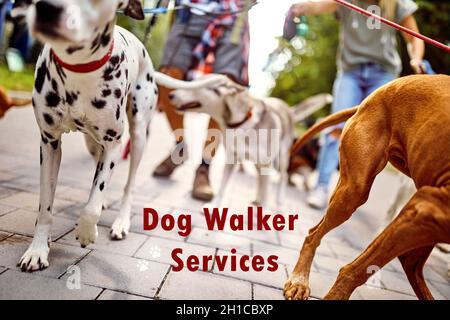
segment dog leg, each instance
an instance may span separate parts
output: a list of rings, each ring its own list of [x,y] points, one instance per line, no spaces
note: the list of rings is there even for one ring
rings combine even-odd
[[[91,155],[95,161],[98,161],[99,154],[101,150],[101,146],[93,139],[87,134],[84,134],[85,143],[88,150]]]
[[[399,259],[411,285],[418,298],[422,300],[433,300],[433,297],[426,284],[423,274],[423,268],[434,247],[432,246],[427,247],[419,248],[411,251],[400,256],[399,255]]]
[[[385,166],[387,162],[386,144],[388,144],[389,138],[380,134],[376,143],[370,140],[370,136],[364,133],[366,124],[362,121],[355,121],[349,126],[344,134],[341,145],[340,161],[341,169],[339,182],[333,195],[326,215],[317,226],[310,230],[304,242],[299,259],[293,271],[285,285],[284,292],[286,299],[307,299],[310,293],[309,284],[309,275],[315,251],[320,244],[321,239],[329,232],[349,219],[356,209],[367,201],[371,187],[376,176]],[[368,141],[362,141],[362,137],[367,137]],[[358,137],[358,144],[353,143],[357,139],[353,137]]]
[[[374,266],[381,268],[396,257],[401,257],[402,264],[408,271],[408,280],[413,280],[411,284],[420,298],[433,298],[424,285],[424,281],[417,278],[421,277],[421,269],[428,256],[430,248],[440,242],[450,242],[450,231],[448,227],[450,222],[447,206],[449,199],[437,188],[425,187],[420,189],[392,223],[369,246],[357,259],[340,270],[339,275],[334,285],[325,298],[330,299],[348,299],[356,288],[365,283],[372,274],[366,270]],[[415,285],[421,285],[420,289]]]
[[[289,148],[284,154],[286,155],[285,159],[281,159],[280,162],[280,178],[278,183],[277,190],[276,203],[278,207],[282,205],[285,196],[286,188],[289,182],[289,175],[288,171],[289,165],[289,158],[287,155],[289,155]]]
[[[52,222],[52,214],[54,198],[61,159],[61,141],[59,136],[56,140],[49,141],[44,135],[41,144],[41,156],[40,179],[40,200],[39,213],[37,218],[34,236],[32,242],[27,250],[18,263],[22,270],[30,272],[43,269],[49,266],[48,260],[50,231]]]
[[[85,143],[88,150],[91,155],[96,163],[98,162],[98,159],[101,152],[101,146],[93,139],[87,134],[84,134]],[[102,209],[105,210],[109,208],[109,205],[107,200],[105,196],[105,198],[103,202]]]
[[[104,201],[104,192],[110,179],[115,165],[120,156],[120,143],[114,141],[113,143],[106,145],[100,154],[96,172],[93,184],[88,202],[82,212],[78,221],[78,224],[75,230],[75,236],[83,248],[96,241],[98,235],[97,226],[98,221],[99,221]]]
[[[213,200],[213,201],[206,204],[205,205],[206,208],[217,208],[221,207],[223,199],[230,179],[233,173],[235,166],[235,164],[231,162],[227,161],[225,165],[223,174],[220,186],[217,194]]]
[[[132,201],[136,178],[136,174],[143,156],[148,137],[145,135],[148,127],[148,122],[142,121],[134,121],[131,116],[129,119],[130,126],[131,146],[131,153],[128,180],[124,190],[124,194],[122,199],[120,212],[113,224],[110,231],[111,238],[115,240],[122,240],[128,235],[130,227],[130,221]]]
[[[257,166],[258,178],[258,186],[256,199],[253,203],[254,205],[263,207],[267,205],[267,195],[270,182],[269,170],[271,170],[267,167],[261,167]]]

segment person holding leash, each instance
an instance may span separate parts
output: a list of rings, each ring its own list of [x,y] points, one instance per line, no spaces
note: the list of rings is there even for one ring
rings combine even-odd
[[[328,13],[335,13],[341,23],[340,38],[340,43],[337,60],[338,72],[333,89],[334,101],[332,107],[333,113],[359,105],[364,99],[380,87],[398,77],[402,69],[402,65],[397,45],[396,30],[342,6],[331,0],[318,0],[314,1],[303,1],[293,5],[289,12],[294,16]],[[324,209],[328,201],[330,180],[339,163],[339,144],[340,136],[343,126],[335,128],[327,134],[319,156],[318,168],[319,174],[318,185],[309,195],[307,201],[310,206],[317,209]],[[352,0],[348,2],[378,14],[401,25],[414,31],[418,31],[418,26],[413,15],[419,7],[413,0]],[[403,34],[408,46],[410,58],[410,64],[415,73],[420,74],[424,72],[423,58],[425,49],[424,42],[407,34]]]
[[[205,10],[184,9],[178,12],[174,23],[170,31],[164,52],[162,66],[160,71],[178,79],[189,79],[198,74],[216,73],[226,75],[236,82],[248,86],[248,48],[249,42],[248,21],[246,13],[234,14],[244,9],[245,0],[190,0],[190,3]],[[205,143],[202,162],[197,170],[193,185],[192,196],[196,199],[204,201],[211,201],[214,196],[209,180],[209,166],[219,142],[212,140]],[[174,171],[187,157],[184,137],[179,134],[176,138],[176,145],[172,152],[155,170],[153,175],[162,178],[169,178]],[[160,87],[160,109],[166,113],[170,126],[174,132],[180,132],[184,127],[183,123],[184,117],[177,113],[170,100],[170,90]],[[218,124],[211,120],[209,124],[209,129],[218,129]],[[177,0],[176,5],[186,3]],[[214,14],[203,14],[206,12],[214,12]],[[182,161],[174,161],[180,157]]]

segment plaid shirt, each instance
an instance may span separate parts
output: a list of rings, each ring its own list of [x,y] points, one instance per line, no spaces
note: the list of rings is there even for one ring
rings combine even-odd
[[[218,16],[214,16],[207,26],[203,34],[200,42],[194,49],[193,54],[197,61],[196,65],[194,67],[190,72],[190,77],[194,78],[199,75],[213,73],[214,71],[214,64],[216,59],[215,52],[219,40],[223,35],[225,27],[233,27],[238,16],[237,14],[225,14]],[[213,3],[217,3],[217,5],[213,12],[232,12],[242,10],[245,5],[245,0],[190,0],[189,2],[193,4],[206,5]],[[248,84],[248,68],[249,40],[248,23],[246,23],[242,41],[244,42],[245,48],[242,55],[243,63],[243,67],[241,73],[241,82],[246,85]]]

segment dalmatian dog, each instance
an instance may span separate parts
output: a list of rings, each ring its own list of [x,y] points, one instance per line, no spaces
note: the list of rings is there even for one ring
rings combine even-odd
[[[127,119],[132,142],[129,175],[122,199],[120,213],[111,228],[111,239],[121,240],[129,233],[132,196],[136,174],[149,134],[149,125],[157,103],[158,84],[173,88],[196,88],[220,80],[216,78],[209,82],[182,82],[155,72],[151,61],[145,48],[134,35],[115,25],[117,9],[136,19],[144,19],[144,14],[139,0],[39,0],[31,5],[27,14],[27,20],[31,33],[46,44],[37,62],[33,95],[34,112],[41,133],[40,164],[40,202],[34,237],[28,249],[19,261],[19,265],[23,271],[35,271],[48,267],[49,241],[54,197],[62,152],[61,135],[73,131],[84,132],[87,146],[98,162],[88,202],[81,212],[74,233],[83,248],[96,241],[97,227],[104,201],[104,193],[121,152],[121,140]]]

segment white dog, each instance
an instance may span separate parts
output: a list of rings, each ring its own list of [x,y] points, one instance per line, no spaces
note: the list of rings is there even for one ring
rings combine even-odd
[[[40,0],[31,5],[27,17],[31,33],[46,44],[37,62],[33,103],[36,118],[41,134],[41,161],[40,206],[33,242],[18,263],[23,271],[34,271],[48,267],[49,239],[54,197],[61,157],[61,134],[79,130],[84,133],[89,150],[95,155],[98,164],[88,202],[81,213],[75,232],[77,238],[83,247],[95,242],[97,235],[97,227],[104,200],[104,192],[120,154],[122,136],[124,132],[126,118],[128,118],[132,143],[129,175],[122,200],[120,212],[111,229],[111,238],[122,239],[129,233],[132,196],[136,174],[148,137],[150,121],[155,110],[158,92],[157,83],[172,88],[195,88],[223,80],[218,78],[207,82],[185,83],[155,72],[145,47],[129,32],[115,25],[117,10],[122,9],[127,15],[137,19],[145,18],[139,0]]]
[[[235,83],[224,76],[224,80],[221,84],[196,90],[177,90],[171,93],[170,98],[179,112],[193,112],[209,114],[218,124],[223,134],[227,158],[221,184],[217,195],[213,201],[206,206],[211,207],[220,207],[228,183],[236,164],[249,161],[255,164],[258,174],[257,198],[254,204],[263,206],[267,204],[268,197],[269,175],[268,169],[275,168],[280,174],[276,197],[277,204],[280,204],[288,178],[288,170],[290,158],[290,149],[292,144],[294,132],[294,122],[299,116],[304,119],[301,115],[308,115],[324,105],[331,99],[328,95],[318,97],[307,105],[303,104],[298,108],[289,108],[287,104],[279,99],[273,98],[259,99],[251,97],[247,89]],[[204,78],[209,79],[211,75]]]

